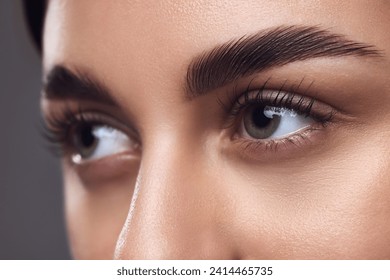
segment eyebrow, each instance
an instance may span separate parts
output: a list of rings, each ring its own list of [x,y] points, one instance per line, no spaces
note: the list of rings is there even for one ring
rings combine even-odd
[[[246,77],[265,70],[275,66],[281,66],[292,62],[321,57],[337,57],[346,56],[369,57],[381,57],[382,53],[372,45],[354,41],[348,39],[343,35],[331,33],[327,30],[314,26],[283,26],[270,29],[264,30],[252,35],[247,35],[220,45],[195,57],[188,66],[186,80],[186,93],[191,98],[199,96],[214,89],[218,88],[239,78]]]
[[[118,102],[114,100],[113,96],[103,84],[86,72],[78,70],[74,71],[71,70],[62,65],[55,65],[48,73],[45,77],[43,84],[43,97],[52,100],[64,100],[66,99],[83,100],[101,103],[114,106],[118,106]]]

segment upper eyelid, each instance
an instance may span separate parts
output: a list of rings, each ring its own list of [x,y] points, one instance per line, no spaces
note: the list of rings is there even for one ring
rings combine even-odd
[[[241,96],[247,92],[263,90],[275,91],[283,91],[292,93],[296,93],[296,95],[315,99],[316,103],[320,103],[333,108],[334,114],[336,114],[345,121],[350,122],[357,118],[354,113],[348,110],[347,103],[343,102],[336,102],[337,99],[332,97],[334,92],[329,91],[329,85],[321,81],[317,83],[314,77],[305,74],[300,77],[292,78],[286,78],[277,74],[271,72],[268,76],[260,75],[256,75],[243,79],[239,79],[227,87],[222,91],[218,91],[217,96],[218,102],[226,113],[230,111],[232,106]],[[334,87],[335,95],[337,92],[337,87]]]
[[[97,124],[110,126],[114,128],[115,129],[122,131],[128,135],[135,137],[136,132],[133,128],[129,126],[124,124],[115,117],[108,114],[107,113],[95,110],[89,110],[91,111],[86,111],[78,113],[84,120],[82,121],[89,123],[95,123]]]
[[[227,98],[227,103],[223,101],[223,99],[218,96],[218,101],[225,111],[230,111],[234,104],[238,103],[241,98],[251,92],[260,92],[264,91],[275,92],[288,92],[295,95],[308,96],[307,93],[314,83],[314,80],[309,81],[304,77],[297,82],[291,82],[287,79],[282,80],[275,83],[275,79],[270,75],[265,81],[259,83],[256,76],[251,78],[248,82],[243,85],[239,86],[239,80],[236,81],[232,87],[232,91],[226,92]],[[308,85],[303,85],[306,80],[308,81]]]

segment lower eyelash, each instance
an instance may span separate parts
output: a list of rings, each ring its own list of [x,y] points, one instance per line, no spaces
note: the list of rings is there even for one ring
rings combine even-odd
[[[327,125],[332,123],[335,110],[330,106],[317,101],[311,97],[307,97],[294,92],[283,91],[284,84],[280,90],[266,90],[264,85],[256,91],[247,89],[244,93],[234,99],[230,99],[230,105],[222,104],[225,108],[229,108],[228,113],[228,119],[226,129],[231,132],[233,142],[239,147],[239,150],[250,157],[254,157],[260,153],[265,152],[277,152],[281,150],[292,150],[291,145],[297,148],[312,144],[312,133],[324,129]],[[274,139],[249,139],[241,136],[238,132],[244,116],[243,116],[251,106],[260,106],[258,105],[283,108],[295,111],[299,115],[312,118],[314,123],[308,127],[304,128],[282,138]]]
[[[232,140],[239,145],[240,150],[242,150],[247,154],[251,155],[258,154],[260,151],[265,152],[272,152],[276,153],[282,149],[288,150],[290,148],[289,145],[293,145],[298,148],[304,145],[312,144],[312,142],[310,135],[314,132],[322,129],[319,127],[308,127],[302,131],[292,134],[284,138],[276,139],[261,140],[257,140],[242,138],[236,138]]]

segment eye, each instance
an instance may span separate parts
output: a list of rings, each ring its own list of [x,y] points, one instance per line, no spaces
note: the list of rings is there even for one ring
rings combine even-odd
[[[110,126],[101,124],[96,124],[85,122],[76,126],[71,133],[71,145],[73,146],[74,152],[71,160],[75,163],[80,163],[87,160],[96,160],[112,155],[121,153],[129,150],[133,150],[137,147],[137,143],[129,138],[126,134],[119,130]]]
[[[47,139],[54,149],[55,154],[65,157],[69,157],[75,164],[79,164],[88,161],[98,160],[110,156],[126,152],[128,152],[133,155],[138,156],[141,150],[141,144],[138,132],[133,126],[123,123],[117,118],[102,112],[94,111],[85,111],[80,107],[78,111],[65,107],[63,111],[59,110],[55,113],[48,114],[46,117],[46,123],[44,133]]]
[[[279,139],[295,133],[311,125],[314,121],[311,117],[297,113],[295,110],[281,107],[267,106],[254,104],[249,106],[244,110],[240,129],[243,137],[255,139]]]
[[[226,130],[230,140],[239,151],[250,158],[262,159],[266,158],[265,152],[270,151],[279,151],[281,156],[290,155],[289,151],[297,151],[296,148],[303,148],[307,145],[313,146],[319,138],[318,136],[327,129],[328,125],[333,124],[334,115],[338,112],[333,107],[314,98],[294,92],[293,89],[298,87],[291,86],[293,90],[289,91],[266,89],[264,85],[258,90],[247,90],[235,98],[232,98],[228,104],[221,103],[224,107],[228,115]],[[275,158],[275,152],[271,155]]]

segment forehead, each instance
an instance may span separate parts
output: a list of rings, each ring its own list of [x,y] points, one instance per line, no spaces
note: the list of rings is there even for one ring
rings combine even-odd
[[[264,1],[254,0],[242,1],[238,0],[226,1],[219,0],[175,1],[130,1],[54,0],[49,2],[48,14],[46,20],[44,42],[44,65],[46,70],[56,63],[86,65],[97,70],[108,79],[114,68],[119,73],[127,73],[125,79],[132,77],[144,77],[152,79],[157,76],[168,80],[176,73],[182,73],[192,57],[220,43],[265,29],[283,25],[309,25],[320,26],[348,36],[352,39],[376,45],[381,49],[386,49],[390,44],[390,40],[385,27],[390,25],[390,6],[388,1],[317,1],[313,0],[301,1]]]

